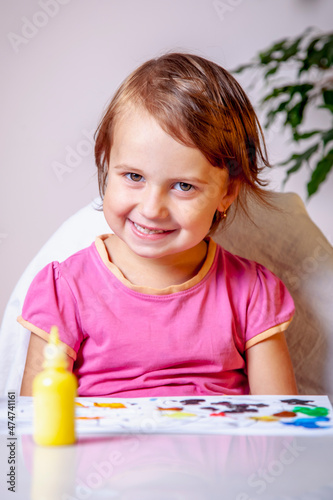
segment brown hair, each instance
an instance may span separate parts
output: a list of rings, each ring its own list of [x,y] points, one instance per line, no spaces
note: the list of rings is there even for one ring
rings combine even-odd
[[[247,96],[233,76],[220,66],[197,55],[178,53],[168,53],[158,58],[150,60],[139,67],[125,79],[115,94],[102,119],[96,132],[95,156],[98,173],[99,191],[102,199],[105,193],[109,161],[112,144],[112,137],[117,115],[129,104],[139,105],[151,114],[165,131],[178,141],[186,145],[198,148],[215,168],[228,168],[230,183],[239,182],[240,188],[238,203],[245,209],[247,194],[250,193],[264,203],[269,204],[265,190],[261,188],[268,184],[259,177],[263,168],[269,166],[263,133],[253,108]],[[211,231],[216,229],[220,221],[219,213],[215,213]]]

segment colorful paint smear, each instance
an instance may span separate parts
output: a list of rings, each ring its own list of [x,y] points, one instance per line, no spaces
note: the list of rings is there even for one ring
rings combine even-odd
[[[310,406],[315,406],[313,407],[317,406],[315,405],[313,400],[306,400],[293,398],[291,399],[285,399],[280,401],[283,403],[287,403],[291,405],[297,405]],[[310,404],[311,403],[313,404]]]
[[[165,407],[167,408],[162,407],[158,407],[156,408],[160,411],[173,411],[178,412],[176,411],[181,411],[184,409],[181,407]]]
[[[171,414],[166,413],[162,415],[165,416],[172,418],[181,419],[183,419],[189,417],[197,417],[197,414],[193,413],[185,412],[180,411],[182,412],[177,411],[179,412],[169,413]]]
[[[329,412],[328,408],[322,407],[317,407],[313,408],[303,407],[298,406],[293,409],[294,412],[298,413],[302,413],[307,415],[316,417],[319,416],[326,416],[330,413]]]
[[[258,421],[267,422],[275,422],[279,420],[277,417],[272,416],[268,415],[263,415],[265,416],[253,416],[249,417],[250,419]]]
[[[101,407],[115,409],[121,409],[121,408],[125,409],[126,407],[124,404],[116,402],[114,403],[104,403],[94,402],[94,406],[97,407]]]
[[[298,415],[294,412],[290,411],[280,411],[282,412],[274,413],[273,415],[274,417],[285,418],[292,418],[297,416]]]
[[[285,425],[294,426],[298,426],[310,429],[318,429],[323,428],[322,426],[318,425],[318,422],[328,422],[331,420],[327,417],[323,417],[319,416],[319,417],[302,418],[298,418],[291,422],[281,422]]]

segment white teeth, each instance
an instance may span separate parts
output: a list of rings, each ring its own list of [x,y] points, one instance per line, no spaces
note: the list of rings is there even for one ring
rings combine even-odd
[[[166,232],[163,230],[151,230],[147,228],[141,226],[134,222],[134,225],[137,229],[139,231],[142,233],[147,234],[160,234]]]

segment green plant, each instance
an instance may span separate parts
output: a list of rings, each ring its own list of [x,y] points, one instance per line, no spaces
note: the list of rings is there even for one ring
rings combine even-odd
[[[234,72],[239,73],[250,70],[259,71],[261,78],[255,77],[257,82],[262,81],[264,96],[260,99],[260,104],[265,112],[265,128],[269,129],[278,116],[283,119],[283,125],[289,128],[292,134],[292,141],[297,144],[297,151],[279,165],[287,169],[283,184],[287,181],[290,175],[295,173],[305,166],[310,167],[310,177],[307,184],[308,198],[318,191],[320,184],[324,182],[333,166],[333,150],[332,146],[333,136],[333,75],[332,71],[333,61],[333,33],[313,34],[314,28],[310,28],[296,38],[286,38],[275,43],[265,51],[259,53],[253,61],[237,68]],[[330,123],[328,127],[314,130],[303,128],[309,111],[315,108],[326,114],[325,121]],[[305,149],[299,151],[304,144]]]

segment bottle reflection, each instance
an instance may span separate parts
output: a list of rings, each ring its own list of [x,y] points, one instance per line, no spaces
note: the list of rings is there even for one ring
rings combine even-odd
[[[31,500],[56,500],[68,498],[74,496],[75,488],[76,464],[76,456],[77,450],[75,446],[67,446],[47,447],[35,445],[33,451],[33,468],[31,494]]]

